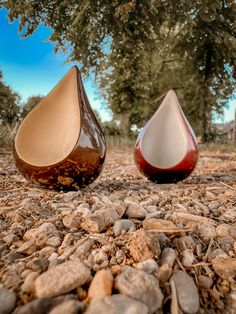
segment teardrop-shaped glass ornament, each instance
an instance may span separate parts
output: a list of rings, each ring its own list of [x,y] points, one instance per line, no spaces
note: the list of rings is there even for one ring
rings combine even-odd
[[[197,142],[194,133],[187,120],[180,106],[176,95],[174,91],[170,90],[166,95],[160,106],[141,131],[136,142],[134,155],[136,164],[141,173],[142,173],[151,180],[158,183],[173,183],[184,179],[189,176],[196,166],[198,158]]]
[[[59,189],[75,189],[88,184],[97,178],[101,171],[105,159],[106,151],[106,144],[104,136],[90,105],[84,89],[78,68],[75,66],[70,70],[47,96],[41,100],[22,122],[15,137],[13,152],[16,164],[21,173],[31,182],[40,184],[48,188]]]

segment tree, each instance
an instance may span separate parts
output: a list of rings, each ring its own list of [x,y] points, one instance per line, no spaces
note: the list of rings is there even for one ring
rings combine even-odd
[[[23,118],[38,104],[43,98],[43,96],[33,96],[29,97],[29,98],[26,103],[23,107],[21,113],[21,117]]]
[[[12,91],[12,89],[3,82],[3,76],[1,70],[0,73],[0,124],[7,125],[5,124],[9,124],[11,125],[18,120],[20,108],[18,104],[19,104],[20,96],[16,93]]]
[[[20,17],[20,29],[26,36],[32,33],[41,22],[54,29],[50,39],[57,44],[57,49],[71,47],[71,54],[69,59],[78,61],[82,66],[81,70],[87,75],[90,70],[94,72],[100,87],[108,102],[115,116],[119,117],[124,135],[132,124],[141,124],[156,109],[158,96],[170,88],[176,88],[179,97],[186,110],[188,116],[201,130],[203,140],[207,140],[207,135],[210,125],[212,110],[220,111],[232,94],[235,75],[235,56],[236,2],[231,0],[201,0],[197,1],[187,0],[176,1],[172,0],[116,0],[112,1],[104,0],[67,0],[61,1],[51,0],[31,1],[10,0],[1,2],[9,11],[10,20]],[[196,121],[201,119],[201,127]]]

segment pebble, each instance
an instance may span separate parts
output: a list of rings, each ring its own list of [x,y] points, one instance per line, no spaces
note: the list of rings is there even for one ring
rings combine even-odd
[[[171,248],[164,248],[161,253],[160,264],[160,265],[167,264],[171,267],[173,267],[173,265],[174,265],[177,254],[176,250],[175,250]]]
[[[151,234],[141,229],[132,233],[132,234],[127,245],[128,250],[129,248],[130,254],[136,262],[137,262],[152,258],[158,258],[161,252],[160,247],[159,241],[156,235],[155,234]]]
[[[115,209],[116,208],[109,207],[109,208],[102,210],[98,210],[89,216],[84,218],[84,220],[81,224],[81,227],[88,232],[94,233],[103,231],[107,228],[111,226],[115,223],[115,221],[119,219],[119,215]]]
[[[179,304],[183,312],[187,314],[194,314],[198,312],[200,304],[199,301],[199,296],[197,288],[192,278],[186,273],[180,270],[177,270],[171,277],[171,278],[174,282],[177,293],[178,299]]]
[[[234,239],[232,237],[228,236],[224,237],[218,238],[218,243],[223,251],[227,253],[230,251],[228,250],[233,250],[234,244]]]
[[[49,222],[45,222],[37,228],[33,228],[28,230],[24,235],[24,239],[29,240],[35,239],[37,248],[38,247],[41,248],[45,246],[49,238],[56,236],[59,236],[59,232],[55,226],[55,225]]]
[[[164,265],[161,265],[155,273],[155,275],[160,282],[163,283],[167,282],[167,281],[169,278],[172,272],[172,268],[167,264],[162,264]]]
[[[55,306],[71,298],[70,294],[65,296],[62,296],[51,299],[47,298],[39,298],[32,301],[22,306],[18,307],[14,310],[13,314],[43,314],[47,313]]]
[[[110,270],[99,270],[95,275],[89,287],[88,292],[88,298],[91,299],[99,297],[103,297],[107,295],[111,295],[112,294],[112,290],[113,284],[114,279]]]
[[[81,218],[76,212],[65,216],[62,221],[64,226],[69,229],[72,228],[78,228],[76,229],[80,228],[81,222]]]
[[[0,287],[0,313],[2,314],[6,314],[10,313],[13,309],[15,305],[16,301],[16,298],[15,293],[14,293],[8,289],[4,288],[5,287]]]
[[[84,310],[84,306],[83,303],[76,300],[70,300],[63,302],[63,303],[56,306],[48,313],[50,314],[82,314]]]
[[[17,252],[22,253],[28,255],[29,255],[33,254],[36,250],[36,242],[33,238],[32,240],[27,241],[22,244],[17,250]]]
[[[36,293],[37,297],[52,297],[66,293],[74,289],[75,288],[80,286],[87,282],[90,277],[90,271],[86,265],[81,262],[71,261],[67,261],[57,266],[52,268],[40,275],[36,280],[35,285]]]
[[[211,277],[203,276],[205,275],[199,275],[198,277],[199,285],[201,288],[210,289],[212,286],[214,281],[213,280]]]
[[[35,291],[35,282],[36,278],[40,275],[39,274],[38,272],[32,272],[30,273],[26,276],[26,277],[24,282],[21,287],[21,290],[24,292],[30,293],[34,293]]]
[[[157,271],[158,267],[157,262],[153,259],[147,259],[147,260],[137,263],[133,264],[133,266],[150,274],[155,273],[153,272]]]
[[[213,225],[209,224],[201,224],[198,228],[198,236],[205,242],[206,242],[210,240],[215,238],[216,236],[216,229]]]
[[[130,297],[119,294],[115,294],[115,295],[105,297],[92,300],[88,308],[85,313],[86,314],[103,314],[107,313],[112,314],[148,314],[148,309],[146,305],[140,302],[130,298]]]
[[[189,267],[192,266],[195,259],[193,251],[189,249],[185,249],[182,253],[182,257],[181,261],[182,263],[185,267]]]
[[[123,250],[122,251],[121,249],[117,251],[115,257],[118,264],[119,264],[123,263],[126,258],[126,256]]]
[[[113,230],[116,237],[120,235],[121,235],[122,231],[126,231],[127,233],[127,231],[132,232],[136,230],[136,228],[134,224],[131,220],[125,219],[120,219],[122,220],[117,220],[114,225]]]
[[[74,256],[80,259],[81,260],[83,260],[88,257],[93,246],[95,241],[92,239],[88,239],[85,241],[80,245],[79,245],[74,254]]]
[[[144,271],[137,269],[133,267],[125,266],[120,274],[117,275],[115,279],[115,287],[120,293],[135,299],[147,305],[148,309],[149,309],[149,313],[153,313],[158,310],[162,306],[163,296],[162,292],[159,286],[159,281],[153,276]]]
[[[47,259],[41,258],[35,258],[33,259],[26,264],[26,267],[31,269],[35,271],[43,272],[46,271],[49,265],[49,261]]]
[[[169,220],[153,218],[148,218],[150,219],[145,219],[143,222],[143,228],[146,230],[165,230],[166,235],[167,234],[170,233],[172,234],[174,229],[178,230],[177,226],[171,221]],[[170,231],[167,230],[170,229]]]
[[[219,256],[212,260],[212,265],[215,272],[223,279],[227,279],[234,278],[236,275],[236,259],[234,258],[227,258],[229,257],[224,258]]]
[[[220,224],[220,225],[216,227],[216,235],[220,237],[229,236],[229,231],[231,227],[230,225],[226,224]]]
[[[2,262],[3,260],[6,264],[10,264],[13,263],[18,260],[26,257],[22,254],[17,252],[11,252],[9,253],[3,257],[2,258]]]
[[[147,212],[143,207],[136,204],[130,204],[127,210],[126,211],[126,216],[128,216],[130,218],[140,219],[144,219],[146,217],[147,213]]]
[[[55,236],[50,238],[49,238],[46,243],[46,245],[57,248],[58,247],[61,245],[61,238],[59,236]]]

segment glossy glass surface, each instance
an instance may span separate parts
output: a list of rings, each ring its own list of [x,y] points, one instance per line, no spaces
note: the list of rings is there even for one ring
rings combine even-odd
[[[162,103],[153,116],[147,123],[140,133],[135,146],[134,157],[137,166],[141,173],[151,180],[158,183],[175,183],[188,177],[192,172],[196,166],[198,158],[198,154],[196,138],[183,112],[178,103],[176,95],[173,91],[169,91]],[[158,128],[158,123],[162,123],[164,125],[172,125],[165,121],[159,121],[160,113],[164,106],[169,106],[168,101],[172,101],[177,113],[174,119],[178,119],[178,125],[181,125],[181,132],[183,133],[184,143],[183,147],[186,147],[181,152],[181,160],[179,160],[179,148],[178,137],[176,138],[175,130],[169,129],[167,130],[169,134],[173,131],[173,140],[170,141],[170,134],[169,137],[169,144],[165,139],[165,130]],[[170,159],[171,161],[175,160],[175,154],[177,162],[172,164],[170,167],[166,167],[155,165],[151,160],[155,160],[155,156],[152,155],[149,162],[148,157],[147,151],[144,151],[145,147],[150,148],[150,151],[157,152],[160,160],[162,152],[164,155],[165,145],[170,145],[170,142],[172,146],[170,150],[171,154],[173,154]],[[166,115],[166,119],[173,119],[174,116]],[[157,131],[161,132],[161,136],[157,136]],[[153,124],[152,128],[150,133],[150,125]],[[144,141],[149,141],[146,143],[142,142]],[[148,138],[146,135],[148,131]]]
[[[80,111],[80,130],[76,144],[68,156],[59,162],[56,163],[49,166],[40,166],[40,167],[31,165],[20,158],[17,152],[16,145],[14,145],[13,152],[16,164],[21,173],[32,183],[37,183],[48,188],[55,189],[63,189],[67,190],[74,189],[84,186],[94,181],[100,174],[105,159],[106,151],[106,144],[104,136],[90,105],[82,83],[81,76],[77,67],[76,66],[77,84],[78,104]]]

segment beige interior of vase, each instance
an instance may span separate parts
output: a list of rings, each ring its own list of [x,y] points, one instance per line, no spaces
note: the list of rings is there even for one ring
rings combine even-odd
[[[141,149],[143,156],[148,163],[155,167],[162,169],[168,169],[178,164],[186,155],[188,147],[188,137],[186,128],[183,122],[182,113],[179,106],[177,98],[174,91],[170,90],[167,94],[161,105],[146,126],[141,142]]]
[[[73,67],[56,86],[27,116],[23,121],[16,135],[15,144],[16,151],[20,158],[30,165],[39,166],[47,166],[55,164],[66,158],[74,148],[79,136],[80,130],[80,110],[78,101],[77,82],[77,71],[75,67]]]

